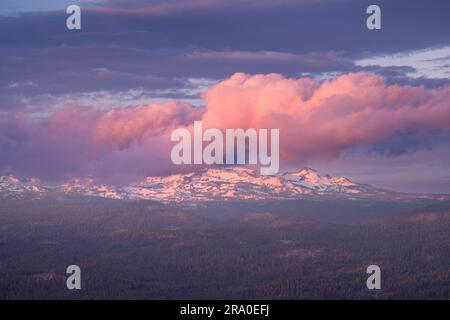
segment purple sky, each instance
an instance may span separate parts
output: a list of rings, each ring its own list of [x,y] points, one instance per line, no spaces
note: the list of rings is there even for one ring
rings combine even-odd
[[[3,0],[0,11],[0,173],[51,179],[60,179],[88,175],[103,179],[135,179],[146,175],[170,173],[175,169],[167,163],[168,141],[164,140],[169,129],[181,125],[189,125],[210,107],[202,94],[239,71],[251,75],[277,73],[284,78],[309,78],[319,82],[357,72],[362,72],[382,78],[386,84],[370,84],[371,91],[386,95],[386,102],[405,103],[413,112],[416,107],[425,118],[429,109],[437,114],[449,106],[443,102],[450,82],[450,2],[443,0],[430,1],[300,0],[200,0],[196,1],[116,0],[59,1]],[[374,122],[370,137],[325,144],[316,133],[311,138],[320,148],[333,150],[332,156],[309,156],[307,147],[289,146],[293,152],[306,152],[281,165],[286,169],[306,165],[337,175],[344,175],[356,181],[403,191],[450,193],[450,131],[436,118],[421,121],[414,117],[392,130],[386,126],[387,135],[382,134],[379,121]],[[82,8],[82,31],[70,31],[65,28],[66,5],[77,4]],[[366,9],[369,4],[378,4],[382,11],[382,30],[370,31],[365,27]],[[343,90],[341,99],[329,106],[347,106],[360,98]],[[281,85],[286,89],[285,80],[267,80],[268,86]],[[239,96],[239,88],[234,88],[232,102]],[[211,97],[211,111],[220,108]],[[408,86],[423,87],[409,92]],[[375,97],[366,106],[371,108]],[[294,129],[291,134],[302,134]]]

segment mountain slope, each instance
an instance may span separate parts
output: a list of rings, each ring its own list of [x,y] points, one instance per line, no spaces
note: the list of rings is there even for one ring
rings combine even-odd
[[[42,184],[43,183],[37,179],[32,178],[30,179],[20,179],[16,177],[10,175],[8,176],[0,176],[0,197],[14,198],[29,195],[37,196],[45,194],[50,190]]]
[[[264,176],[253,170],[239,167],[229,167],[217,169],[209,169],[195,173],[173,175],[166,177],[149,177],[144,181],[130,185],[124,188],[127,194],[137,198],[156,198],[168,201],[203,201],[224,199],[229,200],[295,199],[303,196],[325,194],[329,193],[350,195],[363,192],[363,188],[359,189],[357,184],[353,184],[346,179],[341,181],[339,177],[328,180],[322,179],[317,180],[314,178],[325,176],[311,169],[304,169],[295,173],[287,173],[276,176]]]
[[[73,195],[96,196],[113,199],[134,200],[146,199],[165,202],[190,203],[209,201],[266,200],[276,200],[299,199],[308,197],[327,197],[356,199],[361,198],[379,199],[416,198],[430,197],[431,196],[410,195],[393,192],[375,188],[368,185],[355,183],[344,177],[335,177],[322,173],[310,168],[304,168],[297,171],[284,173],[274,176],[259,175],[259,171],[241,167],[222,167],[220,168],[209,168],[198,172],[155,177],[150,177],[138,182],[120,186],[97,184],[91,179],[75,179],[56,186],[48,186],[36,179],[18,179],[12,176],[0,177],[0,194],[4,197],[41,196],[51,192]]]

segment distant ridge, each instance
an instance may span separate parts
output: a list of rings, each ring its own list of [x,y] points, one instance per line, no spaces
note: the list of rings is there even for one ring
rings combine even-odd
[[[192,203],[211,201],[275,200],[288,200],[310,198],[379,199],[377,200],[429,199],[446,200],[450,199],[449,195],[417,195],[395,192],[377,188],[364,184],[355,183],[344,177],[335,177],[307,167],[291,172],[287,172],[273,176],[260,175],[259,171],[243,167],[230,167],[208,168],[197,172],[150,177],[134,183],[119,186],[98,184],[92,179],[73,179],[56,186],[50,186],[37,179],[22,179],[12,176],[0,176],[0,197],[6,198],[39,197],[55,194],[93,196],[113,199],[132,200],[151,200],[163,202]]]

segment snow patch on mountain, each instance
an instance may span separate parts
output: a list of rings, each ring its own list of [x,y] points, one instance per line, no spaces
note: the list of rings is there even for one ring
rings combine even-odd
[[[48,188],[43,185],[42,182],[37,179],[32,178],[26,179],[20,179],[11,175],[6,176],[0,176],[0,196],[14,198],[23,195],[28,195],[32,194],[35,196],[37,196],[48,192]]]
[[[41,196],[51,192],[55,193],[72,195],[93,196],[113,199],[134,200],[151,200],[163,202],[188,203],[195,203],[211,201],[270,200],[279,200],[298,199],[309,197],[369,198],[392,196],[398,197],[399,193],[392,192],[372,187],[368,185],[355,183],[344,177],[336,177],[321,173],[311,168],[304,168],[300,170],[272,176],[261,175],[258,171],[243,167],[230,166],[230,167],[209,168],[197,172],[148,177],[140,181],[126,185],[119,186],[98,184],[92,179],[73,179],[57,186],[49,186],[36,179],[19,179],[13,176],[6,176],[0,177],[0,197]]]

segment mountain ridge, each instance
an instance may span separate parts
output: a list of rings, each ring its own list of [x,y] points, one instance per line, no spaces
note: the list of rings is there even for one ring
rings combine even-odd
[[[0,194],[3,198],[40,197],[55,193],[69,195],[91,196],[123,200],[152,200],[161,202],[192,203],[215,201],[270,200],[291,200],[307,198],[379,199],[431,199],[446,200],[450,197],[445,195],[415,195],[386,190],[365,184],[356,183],[345,177],[337,177],[322,173],[314,169],[307,167],[294,171],[286,172],[271,176],[261,175],[258,171],[244,167],[213,167],[194,172],[175,174],[164,176],[149,176],[137,182],[124,185],[116,185],[97,184],[92,178],[72,179],[58,185],[51,186],[38,179],[33,178],[21,179],[11,175],[0,177]]]

